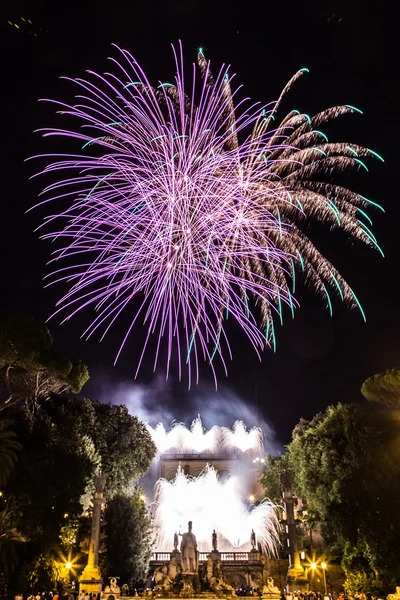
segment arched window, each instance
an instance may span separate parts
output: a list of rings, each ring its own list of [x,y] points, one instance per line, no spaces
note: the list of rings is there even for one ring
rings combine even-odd
[[[199,468],[200,469],[196,469],[192,471],[191,475],[192,477],[196,477],[200,476],[201,472],[202,474],[203,469]]]
[[[225,482],[229,477],[230,476],[230,472],[226,469],[222,469],[218,471],[218,476],[221,482]]]
[[[175,478],[176,474],[176,469],[171,469],[173,470],[168,471],[165,478],[167,481],[171,481]]]

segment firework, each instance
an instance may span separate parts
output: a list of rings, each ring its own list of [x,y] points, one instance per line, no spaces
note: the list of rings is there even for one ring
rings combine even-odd
[[[266,346],[275,346],[274,319],[283,320],[284,310],[294,313],[296,282],[299,276],[321,294],[332,312],[332,291],[349,305],[361,307],[356,295],[332,265],[320,254],[304,232],[304,225],[313,220],[338,229],[380,250],[369,226],[370,219],[364,209],[375,204],[354,192],[330,182],[332,174],[353,168],[366,168],[363,157],[379,157],[375,152],[354,144],[329,143],[320,125],[343,114],[361,112],[351,106],[337,106],[311,117],[293,110],[277,125],[276,114],[284,94],[305,69],[295,74],[276,102],[264,106],[239,97],[240,86],[232,91],[232,77],[224,65],[214,77],[201,50],[189,84],[185,81],[182,48],[174,49],[176,72],[173,82],[152,86],[141,67],[129,53],[121,49],[121,62],[112,59],[114,72],[101,75],[89,71],[88,78],[71,80],[81,88],[74,106],[57,103],[61,113],[78,122],[76,129],[44,129],[42,135],[72,138],[82,146],[78,154],[51,154],[56,159],[41,172],[56,175],[56,181],[45,187],[43,204],[56,201],[57,213],[46,217],[44,238],[58,241],[53,255],[51,283],[63,282],[69,286],[55,314],[63,311],[66,320],[88,306],[97,312],[84,334],[88,337],[99,331],[103,338],[123,311],[132,310],[132,318],[120,346],[116,360],[133,328],[142,322],[146,330],[138,371],[151,335],[155,340],[154,367],[159,359],[161,344],[165,344],[167,377],[172,357],[176,355],[178,375],[187,367],[189,383],[199,377],[199,359],[207,360],[214,372],[214,360],[219,357],[226,371],[225,354],[231,355],[225,320],[233,318],[249,339],[259,356]]]
[[[209,551],[213,528],[219,535],[219,550],[224,551],[240,550],[245,551],[250,550],[250,534],[253,529],[263,550],[274,556],[279,543],[279,523],[275,507],[270,501],[264,501],[250,510],[242,499],[239,478],[231,476],[225,483],[221,482],[215,469],[209,466],[196,478],[186,477],[180,468],[174,480],[170,482],[160,478],[155,487],[155,501],[152,507],[155,538],[155,547],[159,552],[171,550],[174,533],[185,530],[188,521],[192,520],[200,551]]]
[[[248,430],[242,421],[236,421],[231,429],[214,425],[208,432],[204,429],[200,417],[196,417],[188,429],[183,423],[177,423],[167,432],[164,426],[161,422],[154,428],[149,425],[147,427],[157,448],[160,453],[208,453],[231,452],[239,451],[258,456],[263,454],[263,434],[260,428],[254,427]]]

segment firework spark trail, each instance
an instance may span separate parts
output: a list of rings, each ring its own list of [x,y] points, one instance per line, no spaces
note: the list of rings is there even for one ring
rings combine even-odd
[[[197,453],[208,452],[212,453],[225,452],[230,452],[239,450],[243,453],[248,453],[255,456],[263,455],[263,433],[259,427],[253,427],[248,430],[242,421],[236,421],[231,429],[221,426],[214,425],[210,430],[205,431],[200,416],[194,419],[189,429],[182,423],[175,423],[168,433],[161,422],[154,427],[146,424],[159,453]]]
[[[349,305],[361,307],[353,291],[336,270],[316,249],[301,228],[310,220],[338,229],[381,251],[372,232],[365,208],[376,204],[342,187],[320,179],[350,168],[367,168],[362,158],[380,156],[355,144],[329,143],[319,126],[343,114],[361,112],[350,106],[333,107],[312,117],[292,110],[276,127],[274,123],[281,99],[304,70],[295,73],[276,103],[263,106],[237,97],[239,87],[232,93],[232,77],[224,65],[214,77],[201,50],[198,55],[198,71],[194,64],[192,86],[185,86],[182,47],[175,51],[176,73],[174,83],[161,83],[154,88],[132,55],[121,49],[122,61],[111,60],[119,73],[97,74],[89,71],[88,79],[71,80],[81,88],[74,107],[57,102],[59,112],[84,123],[75,130],[43,129],[43,135],[73,138],[82,144],[81,154],[51,154],[56,159],[41,172],[58,174],[60,179],[44,188],[42,205],[54,201],[66,208],[44,219],[48,231],[41,236],[59,242],[50,263],[68,262],[51,273],[51,283],[67,283],[70,289],[59,302],[55,314],[66,311],[65,321],[87,306],[94,307],[97,314],[84,333],[88,338],[99,330],[103,337],[136,296],[142,300],[121,343],[116,360],[138,319],[148,328],[136,375],[151,335],[156,337],[155,367],[163,338],[167,340],[167,377],[174,351],[178,359],[178,376],[187,367],[189,382],[198,381],[200,356],[209,363],[215,375],[213,362],[218,356],[226,370],[223,348],[231,355],[224,322],[228,316],[238,323],[259,355],[266,346],[275,346],[274,315],[282,322],[285,305],[293,313],[297,304],[294,295],[298,276],[323,296],[331,313],[332,309],[331,291]]]
[[[219,536],[218,546],[220,551],[250,550],[250,535],[252,528],[264,552],[274,556],[279,545],[279,533],[280,527],[275,507],[270,501],[264,501],[250,511],[243,501],[238,478],[231,476],[225,483],[219,480],[216,470],[209,466],[196,478],[186,477],[180,468],[174,480],[170,482],[162,478],[155,485],[155,501],[151,508],[153,516],[153,526],[156,538],[155,547],[158,552],[171,551],[174,533],[186,528],[188,521],[192,520],[200,551],[209,552],[212,532],[214,528]]]

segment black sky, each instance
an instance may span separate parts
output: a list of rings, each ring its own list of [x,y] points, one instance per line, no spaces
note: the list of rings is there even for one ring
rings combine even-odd
[[[399,85],[397,13],[384,3],[341,0],[324,2],[270,2],[211,0],[165,0],[160,2],[124,0],[73,0],[63,3],[52,0],[7,1],[1,6],[2,106],[2,142],[1,283],[0,308],[30,313],[43,321],[49,316],[61,290],[44,290],[42,281],[51,249],[32,232],[41,221],[38,213],[24,214],[40,191],[40,182],[28,180],[36,168],[23,160],[29,156],[50,150],[50,145],[32,130],[50,124],[53,118],[51,106],[36,102],[40,97],[71,101],[74,88],[58,78],[62,75],[81,76],[85,69],[107,70],[107,58],[112,52],[112,41],[132,52],[155,82],[172,76],[174,67],[169,44],[182,39],[187,59],[194,60],[197,47],[201,45],[214,64],[229,63],[251,98],[263,101],[275,99],[290,76],[300,67],[307,66],[311,72],[291,91],[287,108],[297,107],[308,114],[334,104],[349,104],[362,108],[365,114],[337,121],[329,132],[333,139],[345,139],[372,148],[385,156],[385,163],[369,161],[370,173],[352,176],[346,184],[385,206],[386,215],[373,211],[374,230],[387,257],[383,260],[378,253],[326,232],[311,230],[311,235],[352,285],[367,312],[366,325],[356,311],[348,313],[338,302],[331,320],[318,300],[305,292],[300,298],[302,306],[294,320],[277,329],[278,353],[267,352],[261,365],[250,347],[234,334],[234,361],[229,367],[228,386],[261,411],[276,430],[281,442],[288,442],[292,428],[301,416],[308,418],[331,403],[358,400],[361,381],[375,372],[400,364],[398,293],[399,207],[397,185],[396,143],[399,136],[397,89]],[[136,342],[133,338],[116,369],[111,367],[121,332],[118,328],[100,346],[96,340],[85,342],[78,339],[86,324],[84,316],[61,328],[55,321],[51,327],[57,346],[84,359],[94,375],[88,391],[96,397],[97,373],[106,373],[110,381],[130,380],[133,369],[131,357]],[[177,382],[164,401],[181,411],[191,395]],[[151,381],[151,363],[146,364],[140,381]]]

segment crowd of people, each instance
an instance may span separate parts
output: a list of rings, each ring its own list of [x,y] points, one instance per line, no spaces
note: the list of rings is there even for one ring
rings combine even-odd
[[[304,592],[300,591],[287,592],[282,594],[282,600],[286,599],[287,600],[339,600],[339,598],[343,599],[344,597],[343,595],[339,595],[334,592],[332,593],[327,593],[323,594],[320,592],[308,591]]]
[[[282,591],[281,596],[281,600],[344,600],[344,594],[339,595],[335,593],[331,593],[321,594],[320,592],[306,591],[308,592],[294,591],[290,592]],[[242,586],[234,590],[237,596],[262,596],[262,590],[259,588],[254,588]],[[360,598],[359,596],[354,599],[357,600],[368,600],[365,598]]]
[[[40,592],[42,593],[37,592],[27,597],[27,600],[74,600],[73,594],[69,595],[68,594],[64,596],[60,595],[58,591],[52,591],[44,592]],[[14,600],[24,600],[23,595],[21,594],[16,595]]]
[[[83,590],[79,594],[75,593],[66,594],[62,595],[57,592],[44,592],[32,594],[25,599],[28,600],[102,600],[104,593],[89,593]],[[337,594],[336,592],[323,594],[320,592],[308,591],[304,592],[300,591],[282,591],[281,600],[348,600],[344,593]],[[259,597],[263,594],[260,589],[243,586],[235,590],[237,596],[250,596]],[[125,591],[121,596],[133,596],[152,597],[154,594],[153,590],[144,588],[145,589],[130,589]],[[382,600],[374,596],[368,595],[362,593],[356,593],[351,600]],[[24,600],[23,594],[17,594],[13,600]]]
[[[101,600],[103,593],[89,593],[84,590],[78,594],[73,592],[71,593],[61,594],[57,591],[53,592],[53,591],[37,593],[32,595],[28,596],[26,600]],[[17,594],[13,600],[24,600],[23,594]]]

